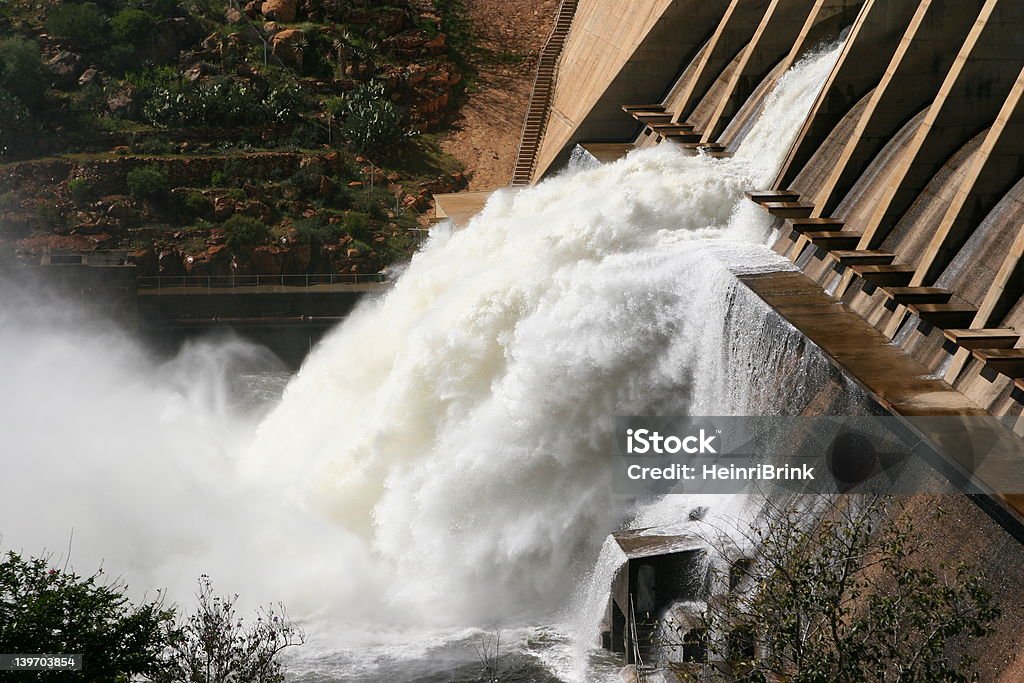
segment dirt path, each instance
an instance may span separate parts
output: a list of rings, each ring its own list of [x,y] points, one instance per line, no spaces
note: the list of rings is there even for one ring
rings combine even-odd
[[[515,161],[522,124],[533,82],[536,57],[553,25],[558,0],[465,0],[482,54],[476,57],[477,76],[451,130],[442,138],[442,148],[463,162],[471,175],[470,190],[484,190],[506,185],[510,182]]]

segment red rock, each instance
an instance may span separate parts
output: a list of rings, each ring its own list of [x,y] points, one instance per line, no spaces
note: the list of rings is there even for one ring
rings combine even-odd
[[[261,6],[261,11],[263,15],[269,19],[286,23],[294,22],[297,16],[298,4],[297,0],[265,0]]]
[[[301,31],[297,29],[285,29],[275,34],[271,40],[271,47],[274,55],[278,57],[281,61],[296,68],[301,70],[303,63],[303,46],[305,39]]]

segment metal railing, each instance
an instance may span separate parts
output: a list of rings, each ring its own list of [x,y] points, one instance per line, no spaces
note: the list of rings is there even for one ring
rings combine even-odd
[[[386,282],[386,276],[382,273],[365,274],[347,273],[330,273],[324,274],[274,275],[174,276],[142,276],[137,279],[139,289],[190,288],[217,289],[269,286],[294,287],[298,288],[319,285],[332,285],[341,284],[356,285]]]
[[[536,156],[546,129],[547,118],[554,95],[554,89],[565,41],[569,36],[563,36],[559,42],[555,40],[559,25],[565,19],[574,20],[579,0],[561,0],[555,19],[555,24],[545,41],[538,55],[536,72],[522,127],[516,158],[516,166],[513,170],[512,186],[528,184],[536,165]],[[542,103],[538,97],[538,88],[542,80],[540,75],[546,56],[551,56],[554,60],[552,73],[548,83],[548,94]],[[535,142],[532,146],[526,142],[531,113],[539,113],[544,117]],[[529,163],[529,172],[524,180],[517,169],[524,161]]]

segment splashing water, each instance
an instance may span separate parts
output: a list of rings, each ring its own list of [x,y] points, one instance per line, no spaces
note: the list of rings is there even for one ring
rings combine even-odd
[[[391,659],[443,659],[445,643],[470,641],[483,628],[557,623],[585,574],[596,587],[616,560],[604,553],[600,572],[590,573],[605,536],[633,515],[669,522],[684,508],[683,502],[636,511],[610,495],[607,463],[613,419],[616,414],[732,414],[780,412],[799,405],[800,385],[777,378],[795,338],[739,286],[733,274],[791,267],[760,244],[768,233],[763,217],[741,206],[742,191],[769,184],[837,57],[838,46],[796,63],[769,95],[760,118],[731,159],[687,156],[668,145],[633,153],[615,164],[577,169],[524,191],[499,190],[465,231],[435,233],[386,296],[365,304],[315,350],[267,417],[218,406],[217,382],[197,359],[250,358],[251,347],[193,347],[172,364],[155,367],[127,341],[40,332],[53,346],[24,344],[26,333],[3,326],[0,372],[14,378],[0,418],[23,479],[50,482],[59,493],[46,500],[27,489],[0,500],[7,545],[59,548],[73,519],[78,565],[102,558],[142,585],[167,586],[180,598],[202,571],[251,599],[282,599],[296,616],[358,625],[317,639],[298,660],[300,670],[333,670],[345,680],[378,680]],[[565,678],[583,678],[557,641],[549,665]],[[516,645],[530,657],[537,630],[526,630]],[[45,360],[58,357],[57,373]]]

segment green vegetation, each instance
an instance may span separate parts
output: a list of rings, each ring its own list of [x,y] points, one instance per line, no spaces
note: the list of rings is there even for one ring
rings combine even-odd
[[[782,507],[769,503],[762,526],[741,543],[718,544],[718,555],[733,559],[747,546],[758,549],[754,557],[711,583],[731,586],[727,594],[710,602],[698,630],[689,624],[668,643],[704,653],[677,667],[685,681],[790,681],[794,683],[893,681],[938,681],[957,682],[974,680],[971,658],[951,656],[972,641],[987,636],[1000,613],[987,586],[986,574],[980,567],[951,566],[935,561],[929,547],[898,506],[887,500],[851,496],[830,504],[821,515],[805,506]],[[719,663],[701,667],[703,658]]]
[[[343,137],[353,145],[357,151],[364,153],[380,152],[393,146],[400,140],[408,135],[403,112],[388,98],[384,85],[378,81],[360,87],[343,98],[333,98],[326,103],[326,108],[331,116],[337,123]]]
[[[451,55],[469,25],[459,24],[458,3],[382,3],[357,0],[299,4],[297,18],[257,36],[224,0],[99,0],[36,4],[0,1],[11,32],[0,40],[0,155],[4,162],[62,155],[73,161],[70,176],[89,179],[62,182],[65,176],[30,172],[16,181],[11,200],[0,211],[0,225],[11,226],[0,246],[2,258],[38,249],[46,232],[72,245],[84,244],[83,235],[100,248],[132,248],[148,275],[159,271],[220,274],[233,264],[213,251],[230,233],[235,266],[253,270],[376,272],[394,260],[409,258],[417,243],[431,193],[464,187],[461,165],[441,151],[430,131],[444,127],[461,70]],[[251,248],[272,238],[279,238],[280,253],[254,260]],[[82,211],[98,197],[105,197],[103,211]],[[313,248],[290,252],[297,240]],[[284,153],[264,162],[260,153]],[[116,198],[125,193],[142,202]]]
[[[157,165],[152,165],[134,169],[128,172],[126,176],[127,189],[132,196],[142,200],[157,201],[165,199],[169,192],[169,186],[166,174]]]
[[[51,34],[68,42],[71,46],[82,49],[92,48],[103,43],[107,35],[107,19],[103,12],[95,3],[89,2],[82,3],[63,3],[53,6],[48,13],[46,21],[46,30]]]
[[[94,195],[94,189],[91,183],[87,180],[83,178],[73,178],[68,183],[68,191],[75,203],[81,205],[91,200]]]
[[[264,609],[248,627],[233,608],[238,597],[226,598],[216,596],[209,577],[203,576],[199,580],[198,609],[169,634],[169,647],[152,677],[153,683],[281,683],[286,679],[278,657],[284,649],[304,644],[306,636],[287,617],[283,607]]]
[[[249,85],[228,79],[215,79],[201,83],[182,82],[165,69],[138,77],[138,82],[144,85],[143,117],[150,123],[160,126],[201,126],[238,127],[274,123],[286,123],[293,120],[304,106],[301,95],[294,86],[282,83],[263,92]]]
[[[177,610],[165,607],[161,599],[136,603],[127,598],[127,586],[120,582],[108,582],[102,570],[88,577],[51,564],[47,558],[27,558],[10,551],[0,561],[0,651],[14,653],[82,653],[86,663],[81,673],[49,672],[34,674],[0,672],[0,682],[77,680],[92,683],[126,683],[140,678],[158,683],[282,683],[285,675],[278,656],[284,649],[304,644],[306,636],[288,618],[283,606],[262,609],[249,624],[233,609],[236,599],[217,596],[209,576],[200,577],[196,611],[178,620]]]
[[[105,582],[102,570],[86,578],[66,569],[51,566],[45,558],[26,559],[14,552],[8,552],[0,564],[0,651],[18,653],[83,653],[88,659],[88,672],[77,680],[124,682],[135,676],[150,676],[156,673],[159,661],[167,642],[167,632],[174,612],[164,608],[159,600],[134,605],[125,595],[126,585]],[[58,681],[68,677],[62,671],[38,675],[34,680]],[[24,674],[0,671],[0,681],[25,680]]]
[[[33,115],[42,107],[46,81],[38,47],[34,42],[18,37],[0,39],[0,156],[8,149],[17,149],[24,144],[26,134],[34,129]]]
[[[153,18],[146,12],[136,8],[127,8],[112,17],[110,21],[110,25],[113,36],[117,42],[135,47],[141,46],[152,34],[154,23]]]
[[[224,224],[226,239],[226,244],[229,250],[235,253],[242,253],[267,242],[271,236],[270,228],[259,220],[239,215],[233,215]]]

